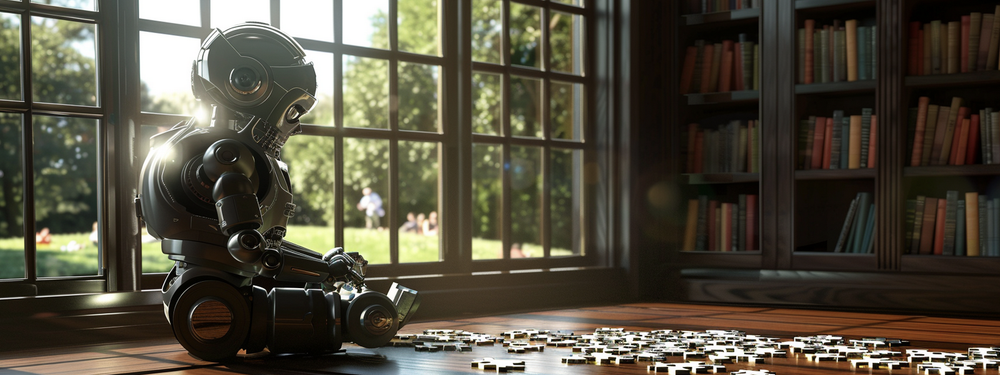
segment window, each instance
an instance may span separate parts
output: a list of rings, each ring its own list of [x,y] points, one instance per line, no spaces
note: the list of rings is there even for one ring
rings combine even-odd
[[[0,296],[6,294],[4,286],[64,281],[68,277],[73,280],[99,279],[104,276],[107,257],[104,244],[102,211],[106,195],[105,173],[102,169],[109,157],[103,137],[109,112],[104,75],[107,70],[103,34],[107,24],[107,14],[98,9],[96,0],[33,0],[29,1],[7,1],[0,5],[0,155],[0,285]]]

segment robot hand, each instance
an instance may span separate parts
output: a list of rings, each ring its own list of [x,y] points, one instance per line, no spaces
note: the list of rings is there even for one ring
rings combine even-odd
[[[358,253],[348,253],[344,252],[343,248],[337,247],[327,252],[322,258],[328,265],[330,275],[334,283],[333,287],[338,290],[345,284],[360,292],[365,288],[365,275],[368,262]]]

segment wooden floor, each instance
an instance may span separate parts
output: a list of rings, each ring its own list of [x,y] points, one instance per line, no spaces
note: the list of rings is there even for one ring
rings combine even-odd
[[[608,327],[635,331],[670,330],[741,330],[749,334],[788,339],[797,336],[828,334],[846,338],[883,337],[911,340],[909,348],[925,349],[965,353],[969,347],[1000,346],[1000,321],[772,308],[732,307],[653,303],[638,303],[613,306],[584,308],[438,321],[415,322],[404,328],[400,333],[419,333],[427,329],[453,329],[498,335],[505,331],[524,329],[571,331],[577,334],[592,333],[595,328]],[[347,346],[346,353],[322,356],[283,356],[243,357],[225,364],[203,362],[189,356],[172,337],[149,341],[39,350],[0,352],[0,373],[27,374],[87,374],[110,373],[165,374],[221,374],[244,373],[305,374],[405,374],[490,373],[471,367],[471,361],[486,357],[525,360],[525,374],[646,374],[648,363],[616,365],[562,364],[560,358],[573,354],[569,348],[547,348],[542,352],[509,355],[502,346],[475,347],[469,352],[419,352],[409,347],[390,347],[371,349]],[[807,374],[919,374],[915,367],[893,370],[853,369],[849,362],[813,362],[799,354],[781,358],[767,359],[754,365],[743,363],[726,365],[726,373],[742,369],[769,370],[778,375]],[[997,369],[978,369],[975,374],[1000,374]],[[672,357],[669,362],[680,362],[680,357]]]

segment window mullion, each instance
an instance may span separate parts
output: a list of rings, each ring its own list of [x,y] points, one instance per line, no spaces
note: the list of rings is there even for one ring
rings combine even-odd
[[[34,162],[32,157],[34,150],[32,139],[33,107],[32,66],[31,29],[31,11],[21,13],[22,75],[22,98],[28,109],[21,119],[22,151],[22,188],[24,193],[22,202],[23,218],[22,228],[24,236],[25,280],[33,284],[37,279],[36,261],[37,257],[36,244],[33,236],[35,232],[34,183]]]

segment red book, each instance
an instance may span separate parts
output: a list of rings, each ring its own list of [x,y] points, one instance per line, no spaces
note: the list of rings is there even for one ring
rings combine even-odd
[[[822,164],[820,167],[822,169],[829,169],[832,154],[833,122],[833,118],[826,118],[825,125],[824,142]],[[872,118],[874,121],[874,116]]]
[[[937,214],[938,198],[928,197],[925,200],[925,207],[923,215],[923,220],[921,229],[919,254],[923,254],[928,255],[933,253],[935,229],[935,218]]]
[[[978,114],[971,114],[968,145],[966,148],[966,155],[965,164],[971,165],[975,163],[976,153],[977,148],[979,145],[980,119]]]
[[[805,22],[805,66],[804,83],[808,84],[813,82],[814,48],[814,33],[815,21],[811,19],[807,19]]]
[[[734,62],[733,67],[734,73],[733,86],[734,90],[742,91],[747,89],[744,85],[744,75],[743,68],[744,64],[742,51],[744,47],[743,43],[736,43],[734,46]]]
[[[917,64],[918,66],[917,75],[923,75],[924,69],[924,59],[923,59],[925,44],[923,40],[925,36],[923,28],[920,29],[918,35],[918,44],[919,42],[918,49],[919,51],[917,57]]]
[[[968,119],[963,119],[962,122],[961,130],[958,136],[959,140],[958,147],[957,156],[955,160],[954,165],[964,165],[965,163],[967,151],[966,151],[968,143],[969,133],[971,125],[971,121]]]
[[[927,120],[927,114],[929,102],[929,97],[919,97],[917,121],[913,147],[912,146],[911,166],[920,166],[923,152],[923,141]]]
[[[908,74],[911,75],[920,75],[919,65],[919,61],[922,60],[922,54],[920,51],[920,47],[922,43],[920,39],[920,30],[921,24],[918,20],[910,23],[909,35]]]
[[[688,127],[687,160],[686,169],[687,173],[694,173],[695,168],[694,167],[696,157],[697,159],[696,146],[695,148],[698,130],[698,123],[691,123]]]
[[[718,244],[717,242],[718,238],[718,234],[716,230],[716,225],[717,217],[716,213],[718,206],[718,201],[712,200],[709,203],[708,212],[707,233],[708,241],[708,245],[707,250],[714,251],[718,250]]]
[[[823,169],[822,163],[824,151],[824,137],[826,133],[826,117],[816,117],[814,130],[813,133],[811,160],[810,169]]]
[[[937,199],[937,211],[935,219],[935,232],[933,254],[935,255],[939,255],[943,254],[944,235],[946,216],[946,199]]]
[[[722,250],[727,252],[732,251],[732,237],[733,229],[732,211],[734,207],[734,203],[722,203],[722,223],[723,227],[722,234],[722,242],[723,246]]]
[[[731,41],[730,43],[730,49],[724,48],[720,67],[719,86],[718,92],[730,92],[731,90],[732,77],[733,53],[731,50]]]
[[[710,87],[711,73],[711,66],[714,54],[714,45],[710,43],[706,43],[703,52],[702,75],[701,82],[700,93],[708,93],[715,88]]]
[[[746,230],[745,234],[746,250],[748,251],[757,250],[756,241],[757,235],[756,237],[757,225],[756,221],[757,213],[757,195],[748,194],[746,197]]]
[[[968,72],[968,59],[969,39],[971,16],[967,15],[961,17],[960,46],[960,72]]]
[[[969,107],[960,107],[959,110],[953,135],[949,156],[948,165],[957,165],[958,155],[964,155],[964,153],[958,153],[959,145],[961,141],[960,138],[961,127],[965,118],[969,111]]]
[[[680,83],[679,94],[686,94],[691,93],[691,85],[693,80],[694,70],[697,56],[697,47],[693,46],[689,46],[686,50],[685,58],[680,79]]]
[[[869,147],[867,155],[868,159],[866,164],[867,168],[874,168],[876,161],[875,153],[877,140],[877,116],[873,114],[870,121],[869,143],[868,147]]]

